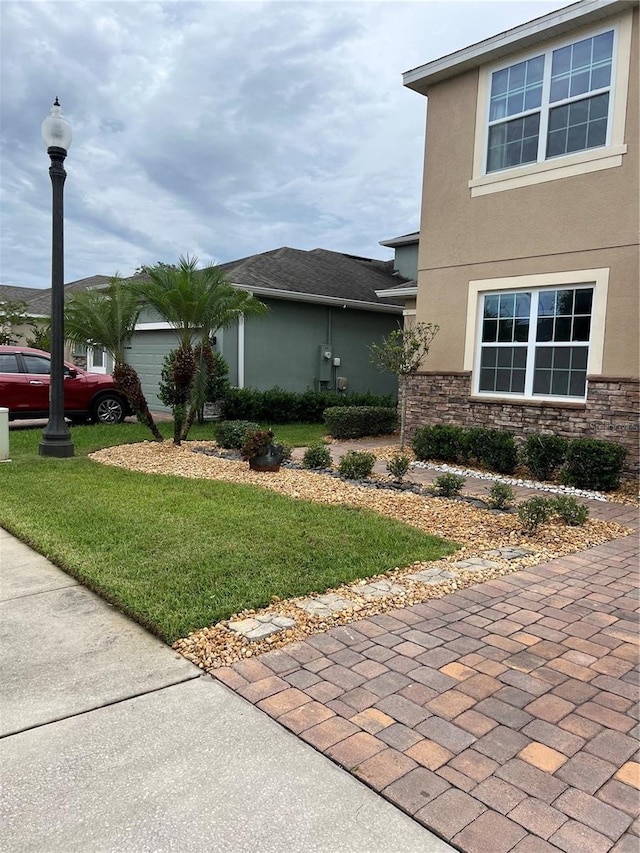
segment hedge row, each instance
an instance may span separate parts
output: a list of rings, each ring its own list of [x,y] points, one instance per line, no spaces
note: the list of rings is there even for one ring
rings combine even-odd
[[[341,406],[327,408],[324,412],[324,421],[330,434],[337,439],[359,438],[364,436],[385,435],[394,432],[397,428],[397,417],[395,408],[376,406]]]
[[[568,439],[551,435],[529,435],[520,451],[512,433],[506,431],[471,428],[467,429],[450,425],[436,425],[419,428],[412,438],[413,449],[419,461],[434,460],[463,464],[475,462],[499,473],[512,474],[519,463],[524,465],[535,479],[548,480],[557,475],[563,484],[583,489],[609,491],[618,487],[626,454],[625,448],[612,442],[592,439]]]
[[[225,420],[245,420],[264,423],[322,423],[324,409],[337,406],[369,406],[389,408],[395,411],[396,401],[392,395],[376,395],[368,392],[343,394],[329,391],[317,391],[309,390],[302,393],[290,392],[277,387],[264,391],[249,388],[239,389],[230,389],[226,395],[223,403],[222,416]]]

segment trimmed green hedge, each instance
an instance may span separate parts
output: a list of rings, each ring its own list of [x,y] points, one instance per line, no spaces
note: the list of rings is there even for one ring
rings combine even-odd
[[[384,435],[394,432],[397,428],[397,417],[395,408],[367,406],[339,406],[325,409],[323,418],[329,432],[335,439],[357,438],[365,436]]]
[[[263,391],[250,388],[230,389],[225,396],[221,416],[226,420],[247,420],[265,423],[322,423],[325,409],[337,406],[371,406],[395,409],[397,400],[391,395],[376,395],[368,392],[343,394],[337,392],[308,390],[302,393],[292,392],[276,387]]]
[[[626,454],[625,448],[613,442],[593,439],[570,439],[547,435],[531,435],[527,437],[520,454],[513,434],[507,431],[478,428],[465,428],[443,424],[425,426],[416,430],[411,442],[416,458],[422,461],[433,460],[465,465],[474,461],[497,473],[510,474],[514,472],[519,460],[526,466],[534,479],[546,480],[559,470],[561,482],[580,489],[610,491],[618,487]]]

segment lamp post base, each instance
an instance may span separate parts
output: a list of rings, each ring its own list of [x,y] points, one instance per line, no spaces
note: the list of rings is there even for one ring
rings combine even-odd
[[[58,458],[68,458],[74,456],[74,446],[69,436],[58,439],[47,438],[43,437],[39,445],[39,455],[44,456]]]

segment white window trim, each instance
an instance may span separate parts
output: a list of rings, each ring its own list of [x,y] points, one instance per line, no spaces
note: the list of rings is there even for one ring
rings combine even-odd
[[[631,11],[596,28],[591,27],[577,31],[569,38],[565,35],[526,53],[518,54],[481,70],[479,74],[473,170],[473,177],[468,183],[472,197],[484,195],[619,166],[627,149],[624,140],[631,52],[632,16]],[[590,149],[553,158],[547,161],[524,165],[485,174],[491,78],[494,71],[572,43],[610,29],[614,29],[614,60],[612,66],[610,127],[608,127],[608,142],[605,147]]]
[[[87,351],[86,355],[87,359],[87,371],[96,374],[107,374],[107,368],[106,364],[107,358],[107,354],[106,350],[103,350],[103,366],[95,366],[93,362],[93,355],[94,349],[91,347],[87,347]]]
[[[594,289],[592,309],[591,332],[586,375],[600,375],[602,371],[605,331],[605,322],[610,268],[593,269],[508,277],[504,278],[475,280],[469,281],[464,360],[464,370],[472,372],[472,395],[483,398],[515,402],[520,401],[534,402],[551,401],[556,403],[567,402],[584,402],[584,398],[539,395],[531,396],[509,393],[478,392],[481,342],[481,317],[484,294],[504,290],[519,290],[523,291],[592,285]]]

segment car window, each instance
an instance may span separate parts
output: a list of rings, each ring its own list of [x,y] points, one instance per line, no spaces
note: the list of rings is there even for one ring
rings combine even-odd
[[[22,372],[19,368],[16,355],[12,354],[0,354],[0,373],[11,373],[13,374]]]
[[[23,357],[29,374],[50,374],[50,359],[41,356],[23,353]]]

